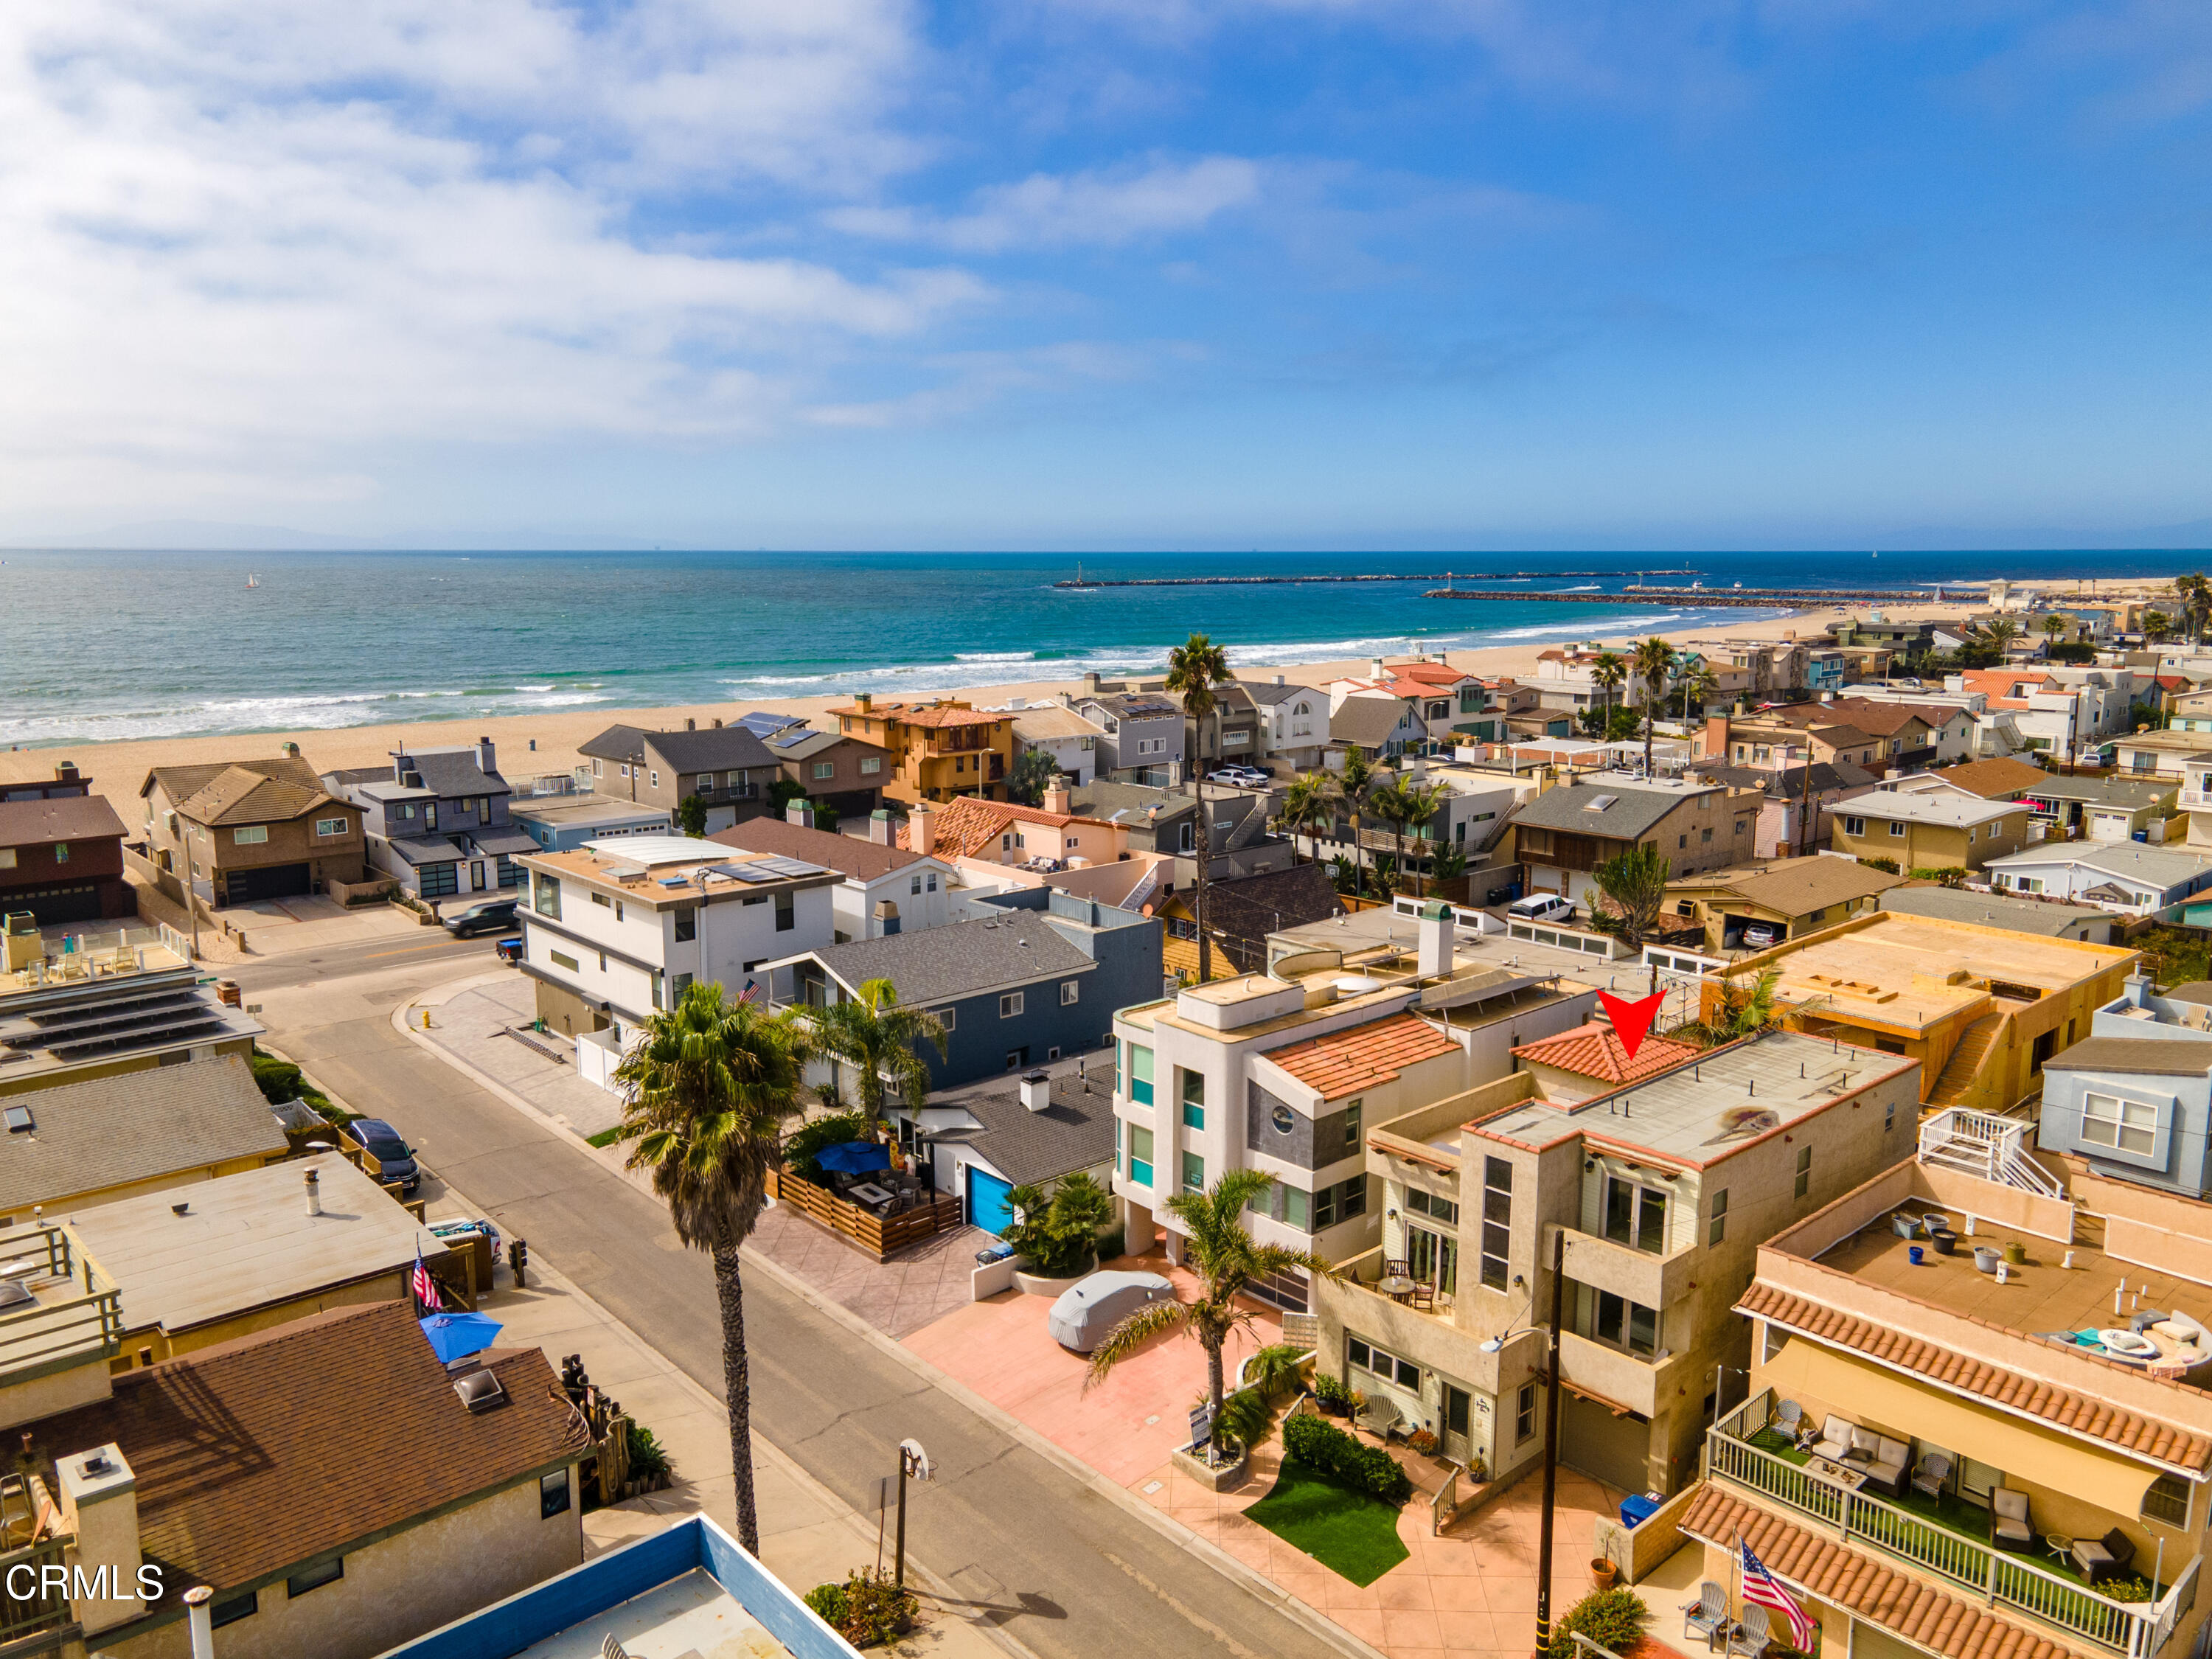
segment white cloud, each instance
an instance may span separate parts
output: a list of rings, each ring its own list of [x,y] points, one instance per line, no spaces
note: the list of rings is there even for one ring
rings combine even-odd
[[[0,400],[0,513],[97,498],[100,509],[217,501],[239,492],[313,501],[360,494],[361,447],[608,434],[721,435],[763,430],[817,395],[816,364],[856,343],[912,340],[987,294],[957,269],[846,271],[799,258],[741,257],[695,238],[643,236],[637,221],[689,191],[783,197],[868,187],[912,157],[912,145],[884,123],[915,52],[903,9],[890,0],[644,0],[592,28],[574,9],[520,0],[369,0],[247,9],[211,0],[33,0],[0,15],[0,349],[9,368]]]
[[[1264,179],[1261,165],[1243,158],[1217,155],[1187,162],[1157,161],[1140,170],[1095,171],[1066,175],[1040,173],[978,192],[969,212],[939,216],[904,208],[848,208],[829,215],[831,224],[853,234],[892,240],[921,241],[965,252],[988,253],[1078,245],[1111,246],[1202,228],[1226,212],[1257,202]]]

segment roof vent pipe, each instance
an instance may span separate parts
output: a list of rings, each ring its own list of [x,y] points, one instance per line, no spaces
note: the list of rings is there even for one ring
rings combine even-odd
[[[304,1181],[307,1215],[320,1216],[323,1211],[319,1190],[319,1174],[317,1170],[310,1169],[305,1172]]]

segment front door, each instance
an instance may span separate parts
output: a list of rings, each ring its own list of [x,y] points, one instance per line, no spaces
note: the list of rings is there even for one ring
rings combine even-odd
[[[471,890],[481,891],[485,888],[485,867],[483,860],[471,860]]]
[[[1443,1385],[1443,1433],[1440,1449],[1447,1459],[1467,1467],[1471,1462],[1471,1397],[1468,1392],[1447,1382]]]

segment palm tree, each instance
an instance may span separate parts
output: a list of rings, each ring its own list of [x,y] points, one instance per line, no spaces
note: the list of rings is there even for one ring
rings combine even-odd
[[[1616,653],[1609,650],[1601,653],[1592,669],[1592,681],[1604,694],[1604,723],[1601,732],[1609,733],[1611,726],[1611,715],[1616,695],[1627,681],[1628,664]]]
[[[1319,826],[1334,822],[1341,791],[1337,781],[1324,772],[1310,771],[1297,775],[1285,788],[1279,819],[1292,832],[1294,863],[1297,853],[1295,836],[1303,830],[1311,841]]]
[[[1397,866],[1401,871],[1409,868],[1406,853],[1406,831],[1411,825],[1425,825],[1434,817],[1446,793],[1436,784],[1415,781],[1407,778],[1396,778],[1371,793],[1370,806],[1393,830]],[[1419,873],[1414,878],[1417,896],[1422,892]]]
[[[1205,635],[1194,633],[1184,644],[1170,650],[1164,689],[1181,696],[1184,711],[1202,733],[1206,716],[1214,715],[1217,755],[1219,748],[1218,698],[1214,688],[1232,679],[1224,651]],[[1206,916],[1211,829],[1204,791],[1203,768],[1193,772],[1198,805],[1194,843],[1196,872],[1193,909],[1198,937],[1200,982],[1211,979],[1211,944]]]
[[[1365,868],[1365,850],[1363,843],[1364,816],[1372,796],[1382,785],[1384,775],[1358,744],[1347,744],[1336,781],[1338,797],[1346,809],[1352,833],[1354,871]],[[1355,882],[1354,892],[1358,891],[1358,883]]]
[[[1717,675],[1701,658],[1686,671],[1680,684],[1684,696],[1684,719],[1686,722],[1692,719],[1692,704],[1701,712],[1718,684]]]
[[[748,1550],[758,1552],[758,1528],[750,1431],[750,1373],[745,1340],[739,1247],[752,1231],[764,1206],[769,1171],[776,1164],[781,1123],[797,1113],[810,1037],[788,1011],[773,1014],[754,1002],[726,1003],[720,981],[690,984],[672,1009],[653,1014],[614,1074],[625,1096],[617,1139],[631,1143],[626,1167],[649,1171],[653,1190],[666,1205],[679,1242],[711,1256],[719,1299],[738,1538]]]
[[[856,1102],[872,1124],[883,1121],[888,1100],[894,1096],[912,1107],[921,1105],[932,1084],[929,1066],[918,1050],[924,1042],[934,1046],[942,1060],[947,1052],[947,1037],[940,1018],[925,1008],[901,1005],[892,981],[878,978],[862,982],[853,1000],[804,1010],[815,1051],[849,1063],[854,1070]]]
[[[1648,778],[1652,775],[1652,754],[1656,714],[1674,670],[1674,649],[1663,637],[1653,635],[1637,644],[1631,660],[1631,671],[1644,690],[1644,775]]]
[[[1252,1281],[1301,1268],[1318,1276],[1331,1272],[1331,1264],[1311,1251],[1256,1243],[1242,1223],[1246,1206],[1267,1191],[1275,1178],[1265,1171],[1243,1168],[1224,1173],[1207,1192],[1179,1192],[1166,1202],[1167,1212],[1182,1224],[1187,1236],[1185,1261],[1200,1277],[1195,1299],[1151,1303],[1116,1325],[1093,1352],[1084,1387],[1092,1387],[1156,1336],[1170,1331],[1183,1331],[1198,1341],[1208,1358],[1208,1389],[1217,1449],[1227,1438],[1220,1420],[1224,1390],[1224,1350],[1233,1331],[1252,1328],[1254,1315],[1237,1305],[1237,1298]]]
[[[2172,629],[2172,619],[2164,612],[2155,609],[2145,611],[2142,620],[2142,627],[2146,640],[2154,642],[2164,640]]]

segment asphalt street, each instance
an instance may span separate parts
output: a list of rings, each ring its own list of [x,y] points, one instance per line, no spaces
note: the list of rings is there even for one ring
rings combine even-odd
[[[896,1472],[897,1443],[910,1436],[924,1443],[939,1473],[911,1501],[908,1535],[913,1554],[968,1598],[993,1608],[1005,1629],[1042,1659],[1095,1659],[1101,1651],[1318,1659],[1338,1652],[1295,1621],[761,1273],[745,1280],[756,1429],[855,1509],[872,1511],[879,1477]],[[715,1294],[707,1259],[679,1246],[659,1206],[565,1139],[463,1077],[392,1028],[393,1007],[492,958],[489,941],[386,939],[245,965],[228,972],[261,1005],[271,1042],[358,1110],[388,1118],[419,1148],[433,1172],[561,1270],[719,1398],[722,1371]]]

